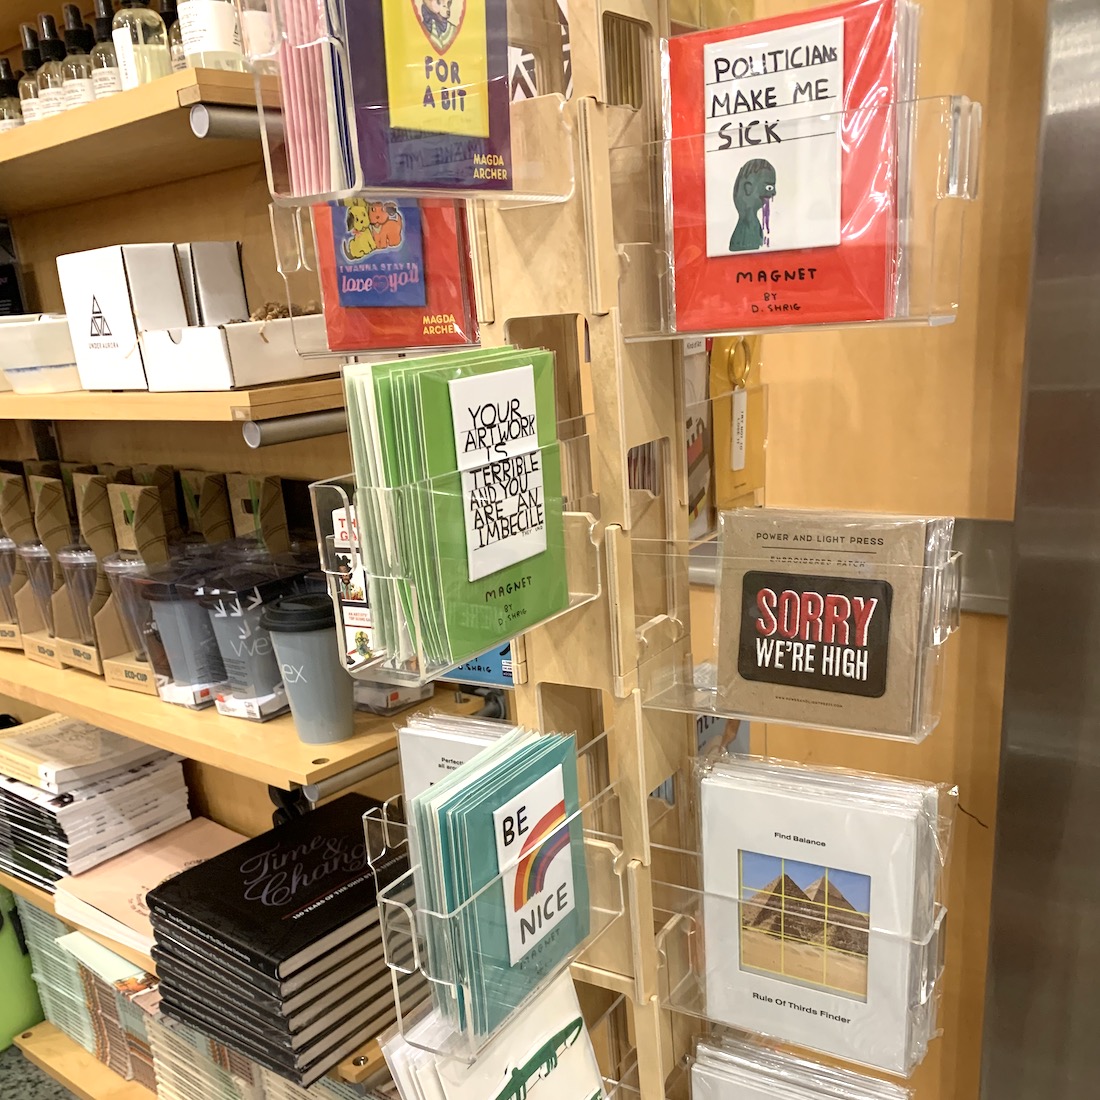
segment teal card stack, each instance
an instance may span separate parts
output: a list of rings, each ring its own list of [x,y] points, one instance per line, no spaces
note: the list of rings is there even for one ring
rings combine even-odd
[[[589,930],[588,886],[577,777],[575,737],[555,735],[541,736],[518,727],[411,801],[414,876],[418,905],[423,912],[443,915],[423,920],[433,975],[450,980],[437,989],[437,1007],[454,1027],[481,1036],[491,1034],[587,937]]]
[[[485,349],[345,368],[345,387],[357,487],[356,514],[367,570],[373,622],[372,653],[396,667],[419,665],[424,674],[451,666],[523,632],[567,607],[561,464],[554,394],[554,358],[552,352]]]

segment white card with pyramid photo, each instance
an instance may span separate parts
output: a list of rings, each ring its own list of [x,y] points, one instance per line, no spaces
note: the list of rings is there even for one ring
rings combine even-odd
[[[928,824],[917,801],[886,808],[852,793],[850,805],[832,789],[804,789],[769,777],[765,771],[732,774],[717,767],[702,778],[700,795],[704,892],[706,1013],[713,1020],[868,1065],[904,1074],[911,1070],[916,1039],[911,1004],[917,997],[914,976],[923,949],[913,944],[914,929],[925,926],[926,892],[919,890]]]

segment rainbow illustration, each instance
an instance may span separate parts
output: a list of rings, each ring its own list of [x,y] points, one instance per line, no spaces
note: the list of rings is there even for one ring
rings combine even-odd
[[[521,851],[516,874],[514,894],[514,911],[518,912],[544,889],[548,869],[554,860],[570,843],[569,827],[566,823],[566,807],[563,799],[541,819],[526,840]]]

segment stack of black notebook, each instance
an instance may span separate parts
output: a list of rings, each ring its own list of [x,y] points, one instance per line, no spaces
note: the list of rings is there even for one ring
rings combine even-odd
[[[162,1009],[168,1016],[203,1031],[286,1078],[306,1087],[394,1022],[395,1008],[390,972],[384,959],[376,893],[408,870],[405,852],[392,854],[374,869],[368,861],[362,820],[365,812],[380,805],[363,795],[349,794],[168,880],[147,894],[155,941],[153,954],[161,981]]]

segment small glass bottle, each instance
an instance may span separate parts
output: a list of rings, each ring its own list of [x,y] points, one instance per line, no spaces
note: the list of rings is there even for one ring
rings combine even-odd
[[[122,88],[115,49],[112,38],[112,27],[114,15],[112,0],[95,0],[95,28],[96,44],[90,53],[92,72],[93,89],[97,99],[107,98],[120,92]]]
[[[178,11],[184,49],[189,64],[197,68],[245,71],[240,25],[233,0],[180,0]]]
[[[37,73],[38,95],[41,117],[45,118],[61,113],[65,110],[65,100],[63,86],[62,64],[66,55],[65,45],[58,36],[56,24],[53,16],[47,13],[38,13],[39,48],[42,58],[42,64]]]
[[[4,57],[0,59],[0,133],[24,125],[21,104],[18,92],[18,84],[8,58]]]
[[[38,99],[37,71],[41,62],[38,41],[37,29],[33,24],[21,24],[23,77],[18,81],[18,91],[25,123],[36,121],[40,118],[40,107]]]
[[[127,90],[171,74],[171,65],[167,42],[167,31],[161,16],[147,7],[147,0],[121,0],[121,8],[114,16],[112,33],[123,90]]]
[[[80,9],[76,3],[67,3],[62,6],[65,25],[64,37],[67,54],[62,66],[63,90],[66,111],[95,100],[90,54],[86,52],[86,35]]]
[[[243,48],[247,64],[251,65],[257,60],[272,57],[275,46],[275,33],[274,20],[268,5],[268,0],[240,0],[240,13]]]
[[[178,17],[176,0],[161,0],[161,13],[168,31],[168,42],[172,69],[176,72],[186,70],[188,63],[184,49],[181,26]]]

